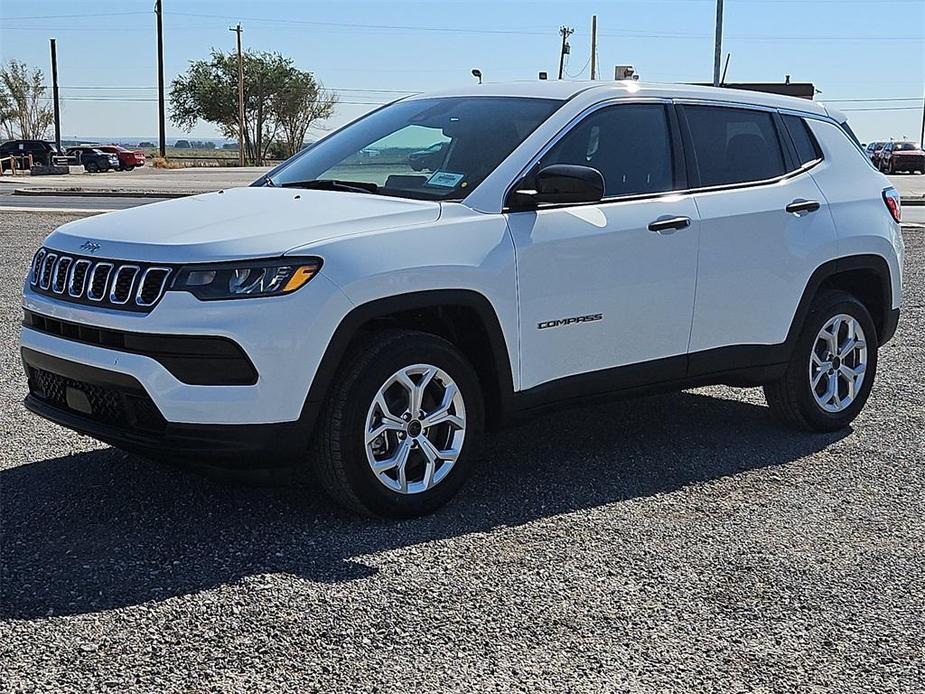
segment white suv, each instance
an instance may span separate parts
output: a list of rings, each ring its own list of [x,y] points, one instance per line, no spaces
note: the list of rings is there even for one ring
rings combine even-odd
[[[899,316],[903,248],[898,195],[865,156],[843,118],[818,103],[742,91],[622,82],[540,82],[485,86],[402,99],[341,128],[249,186],[69,222],[52,233],[37,253],[25,284],[22,353],[29,381],[27,408],[60,424],[140,454],[249,466],[300,466],[313,471],[329,494],[353,509],[378,515],[409,516],[432,511],[456,493],[473,464],[483,430],[591,396],[636,394],[717,383],[764,387],[770,409],[792,425],[815,431],[844,428],[861,410],[873,384],[879,347],[893,336]]]

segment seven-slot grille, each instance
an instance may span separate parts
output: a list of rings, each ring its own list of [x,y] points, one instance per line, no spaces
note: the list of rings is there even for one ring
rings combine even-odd
[[[34,255],[30,275],[30,284],[35,291],[64,300],[119,309],[139,311],[150,311],[162,297],[173,274],[173,267],[81,257],[42,248]]]

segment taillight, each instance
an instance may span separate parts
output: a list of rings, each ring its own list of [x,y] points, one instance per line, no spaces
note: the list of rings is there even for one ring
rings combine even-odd
[[[892,217],[897,223],[901,223],[901,201],[899,193],[892,186],[883,190],[882,195],[884,202]]]

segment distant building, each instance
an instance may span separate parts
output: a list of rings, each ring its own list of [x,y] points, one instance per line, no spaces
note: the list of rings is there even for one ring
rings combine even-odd
[[[781,83],[725,83],[721,85],[723,88],[755,91],[795,97],[813,100],[817,91],[813,83],[796,83],[788,81]],[[712,86],[712,83],[700,83],[700,86]]]

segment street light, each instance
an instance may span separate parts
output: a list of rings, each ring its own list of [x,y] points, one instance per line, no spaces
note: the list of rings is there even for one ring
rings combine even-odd
[[[478,79],[478,83],[482,85],[482,74],[480,70],[478,69],[471,69],[471,74]]]

